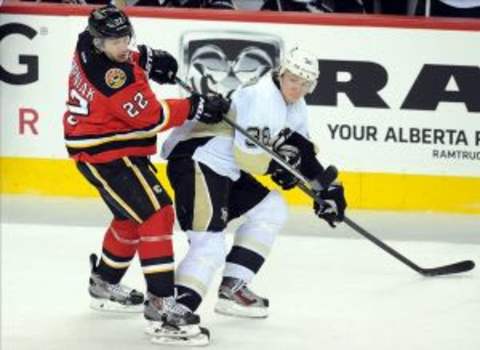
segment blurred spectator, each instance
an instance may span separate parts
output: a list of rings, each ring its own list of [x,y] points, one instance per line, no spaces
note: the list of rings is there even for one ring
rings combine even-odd
[[[394,0],[396,1],[388,0],[371,0],[370,3],[372,3],[373,8],[371,12],[378,14],[406,15],[408,12],[408,8],[410,0]]]
[[[88,4],[97,5],[105,5],[111,2],[107,0],[19,0],[22,2],[26,2],[47,3],[56,3],[71,4],[84,5]]]
[[[173,7],[196,8],[234,9],[236,8],[232,0],[23,0],[21,1],[34,2],[57,3],[82,4],[90,4],[105,5],[111,3],[119,7],[128,6],[150,6]]]
[[[206,8],[225,9],[229,9],[233,10],[235,7],[232,0],[118,0],[113,2],[119,6],[125,5],[148,6],[176,7],[191,8]]]
[[[364,6],[367,13],[379,14],[388,15],[401,15],[414,14],[414,8],[417,7],[418,1],[419,0],[363,0]]]
[[[363,4],[367,13],[405,15],[436,16],[461,17],[480,17],[480,0],[394,0],[363,0]]]
[[[480,0],[431,0],[426,3],[430,2],[430,8],[426,10],[426,15],[435,16],[462,17],[469,17],[480,18]]]
[[[403,15],[460,17],[480,18],[480,0],[21,0],[19,1],[64,3],[77,4],[103,4],[112,3],[118,6],[152,6],[190,8],[241,9],[255,10],[256,9],[278,11],[297,11],[323,13],[365,13]]]
[[[286,11],[320,12],[350,12],[361,13],[365,12],[362,0],[265,0],[264,4],[261,9],[263,10]]]

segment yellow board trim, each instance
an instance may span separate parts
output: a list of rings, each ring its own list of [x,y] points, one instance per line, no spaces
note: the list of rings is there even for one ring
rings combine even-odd
[[[359,209],[396,210],[429,211],[480,214],[480,177],[466,177],[369,173],[343,172],[340,177],[345,186],[349,207]],[[72,160],[10,157],[1,157],[0,162],[0,194],[29,194],[49,196],[98,197],[97,191],[80,175]],[[311,200],[299,190],[293,190],[283,194],[290,204],[311,205]],[[164,163],[156,164],[159,170],[158,177],[171,196],[172,192],[166,177],[166,167]],[[268,178],[260,177],[260,181],[269,187],[274,187]]]

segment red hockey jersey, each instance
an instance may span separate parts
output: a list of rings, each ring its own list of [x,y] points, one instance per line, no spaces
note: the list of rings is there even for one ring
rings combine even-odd
[[[129,62],[123,63],[113,62],[94,48],[92,36],[86,31],[79,35],[69,78],[67,109],[63,119],[65,142],[70,156],[76,160],[92,163],[103,163],[126,156],[147,156],[156,153],[156,133],[181,124],[188,118],[191,105],[189,99],[176,99],[158,100],[150,87],[146,73],[139,64],[139,53],[131,51]]]

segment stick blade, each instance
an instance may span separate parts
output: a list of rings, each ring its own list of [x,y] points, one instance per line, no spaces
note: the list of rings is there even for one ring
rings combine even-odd
[[[435,276],[451,274],[459,273],[468,271],[472,270],[475,266],[474,262],[470,260],[466,260],[460,262],[435,268],[423,269],[421,270],[422,275],[430,277],[431,276]]]

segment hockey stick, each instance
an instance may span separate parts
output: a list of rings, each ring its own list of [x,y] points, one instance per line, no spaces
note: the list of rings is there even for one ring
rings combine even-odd
[[[424,276],[434,276],[451,274],[465,272],[473,269],[476,266],[472,260],[466,260],[451,264],[432,268],[422,268],[376,237],[363,228],[345,215],[344,223],[352,229],[397,259],[417,272]],[[300,180],[297,186],[306,194],[322,206],[324,202],[308,185],[309,181],[303,175],[293,168],[281,157],[276,153],[247,132],[247,131],[225,116],[222,119],[233,128],[244,136],[249,140],[268,154],[284,168]],[[176,83],[190,93],[195,93],[193,89],[184,81],[176,76]]]

